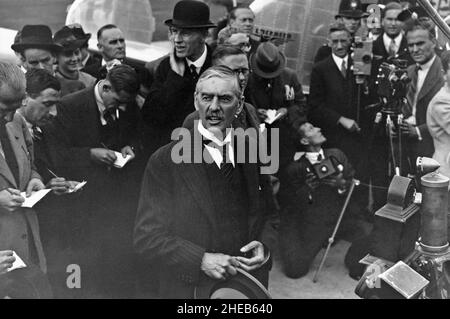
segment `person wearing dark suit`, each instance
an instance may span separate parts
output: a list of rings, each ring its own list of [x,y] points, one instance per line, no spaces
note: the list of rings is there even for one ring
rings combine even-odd
[[[359,0],[341,0],[339,7],[338,13],[335,17],[336,23],[342,23],[350,34],[351,36],[351,41],[353,44],[355,35],[361,27],[361,20],[364,14],[362,2]],[[314,63],[317,63],[329,57],[332,53],[332,49],[329,43],[320,46],[314,57]],[[348,49],[350,50],[350,45]]]
[[[16,111],[20,107],[25,96],[25,75],[16,65],[0,62],[0,192],[0,250],[4,258],[0,258],[0,264],[3,271],[0,275],[1,297],[8,296],[10,291],[4,287],[4,280],[11,280],[10,276],[4,273],[5,268],[10,268],[15,259],[12,255],[13,251],[23,260],[28,267],[23,276],[19,275],[16,280],[26,279],[26,275],[36,271],[38,276],[47,281],[44,274],[47,270],[46,260],[40,238],[38,219],[34,209],[21,207],[24,200],[20,192],[25,192],[28,197],[32,192],[44,189],[44,184],[34,165],[33,146],[32,139],[22,118]],[[33,290],[38,291],[34,297],[50,297],[52,292],[47,286],[39,293],[40,287],[34,286]],[[15,270],[10,273],[20,273]]]
[[[401,134],[405,135],[406,141],[404,148],[404,152],[408,161],[409,173],[415,173],[415,163],[418,156],[432,157],[434,152],[433,141],[427,127],[426,116],[429,103],[444,84],[444,79],[442,71],[442,64],[440,59],[435,52],[435,34],[431,24],[425,22],[417,23],[411,24],[406,33],[410,53],[416,64],[408,67],[408,75],[411,80],[407,89],[407,102],[404,106],[402,111],[404,119],[401,129]]]
[[[321,128],[328,138],[327,147],[338,148],[344,152],[358,172],[358,167],[364,155],[363,148],[363,141],[361,132],[364,122],[363,112],[357,110],[357,96],[358,92],[355,77],[350,69],[352,62],[348,50],[350,43],[350,35],[346,29],[342,24],[333,24],[330,28],[329,32],[330,44],[333,50],[333,55],[314,65],[311,75],[308,118],[312,124]]]
[[[166,145],[153,154],[145,171],[134,234],[134,250],[148,262],[158,264],[159,291],[157,297],[164,298],[194,298],[196,288],[209,281],[218,282],[236,274],[238,268],[248,271],[267,285],[271,251],[276,237],[275,226],[277,216],[271,206],[262,204],[270,191],[267,182],[267,176],[261,175],[258,163],[238,159],[243,157],[231,142],[237,137],[230,128],[233,119],[243,106],[242,93],[236,76],[233,71],[224,66],[214,66],[204,72],[198,81],[195,94],[195,106],[199,110],[201,119],[191,131],[185,130],[186,138]],[[186,155],[205,154],[204,158],[197,162],[183,161],[173,155],[179,141],[192,150]],[[246,140],[246,151],[249,144],[255,141]]]
[[[135,99],[139,86],[136,72],[128,65],[117,65],[110,70],[106,78],[97,83],[95,87],[86,89],[64,97],[59,105],[57,118],[64,137],[68,157],[71,160],[60,167],[63,175],[76,180],[84,180],[88,182],[82,194],[84,199],[80,201],[81,209],[90,218],[91,238],[85,244],[95,249],[90,266],[99,273],[93,277],[100,282],[95,283],[101,294],[109,296],[128,296],[132,289],[132,272],[130,268],[131,233],[137,201],[142,164],[137,156],[141,148],[140,114]],[[114,164],[118,156],[130,156],[131,161],[122,168],[115,168]],[[115,151],[121,153],[116,155]]]
[[[64,178],[59,166],[71,159],[65,158],[64,145],[58,142],[58,135],[64,132],[55,128],[56,105],[60,100],[61,85],[57,78],[43,69],[32,69],[26,73],[26,89],[27,95],[25,102],[17,112],[22,117],[33,140],[35,165],[38,172],[42,177],[47,188],[51,188],[53,192],[49,194],[34,207],[38,213],[41,237],[48,264],[48,274],[55,297],[67,297],[72,295],[61,295],[60,292],[65,291],[66,293],[73,292],[68,289],[66,283],[67,275],[66,268],[71,262],[72,248],[76,246],[81,236],[82,225],[86,223],[76,209],[79,198],[78,194],[69,194],[79,183],[75,181],[69,181]]]
[[[216,26],[209,20],[210,16],[209,8],[206,4],[198,1],[187,0],[178,2],[175,6],[173,12],[173,19],[166,20],[165,24],[169,26],[169,38],[173,46],[169,56],[162,60],[157,69],[152,87],[142,109],[142,115],[148,130],[147,135],[152,137],[146,147],[150,153],[170,141],[171,134],[174,129],[181,126],[187,115],[194,111],[193,95],[198,77],[212,64],[211,57],[212,51],[205,41],[208,35],[208,29]]]
[[[343,205],[348,188],[354,176],[354,170],[344,153],[338,149],[321,147],[326,140],[320,129],[307,122],[299,124],[296,129],[296,141],[302,146],[304,151],[295,153],[289,164],[280,174],[281,184],[279,197],[282,208],[280,215],[280,250],[285,274],[292,278],[298,278],[307,274],[314,259],[332,233],[338,220],[340,209]],[[358,210],[353,201],[348,208],[338,234],[342,236],[347,235],[346,239],[351,241],[367,236],[368,224],[357,217]],[[329,170],[336,170],[333,174],[320,178],[315,168],[325,165],[326,161],[330,161]]]

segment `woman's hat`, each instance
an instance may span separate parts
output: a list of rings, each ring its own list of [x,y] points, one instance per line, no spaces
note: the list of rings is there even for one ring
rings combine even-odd
[[[66,51],[74,51],[78,49],[83,46],[86,42],[86,39],[79,39],[74,35],[73,30],[73,29],[67,26],[64,26],[64,27],[56,32],[54,36],[54,42],[59,45],[64,49],[61,50]]]

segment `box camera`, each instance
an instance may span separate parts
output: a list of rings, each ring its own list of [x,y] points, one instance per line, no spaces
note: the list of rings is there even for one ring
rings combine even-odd
[[[338,171],[337,170],[332,161],[329,157],[319,163],[312,165],[313,166],[313,170],[315,174],[319,179],[323,179],[332,175],[336,173]]]

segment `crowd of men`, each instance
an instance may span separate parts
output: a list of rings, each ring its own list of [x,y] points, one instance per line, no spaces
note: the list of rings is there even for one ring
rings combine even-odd
[[[442,70],[448,75],[450,56],[436,45],[435,27],[423,12],[394,1],[382,7],[381,31],[367,29],[365,9],[359,0],[342,0],[335,20],[328,29],[328,43],[319,49],[314,58],[309,96],[305,96],[297,73],[286,66],[286,57],[273,41],[253,35],[254,12],[247,6],[230,7],[228,22],[219,30],[210,20],[209,7],[201,1],[181,0],[174,6],[172,18],[165,21],[173,48],[166,57],[141,66],[126,57],[126,40],[119,26],[108,24],[97,31],[98,55],[86,50],[89,37],[80,24],[67,25],[53,34],[46,25],[25,25],[11,46],[18,58],[18,65],[0,63],[0,297],[60,298],[123,297],[194,298],[198,287],[235,277],[242,271],[249,272],[266,287],[275,252],[279,250],[285,274],[293,278],[304,276],[336,225],[338,214],[355,177],[367,185],[356,190],[337,237],[353,242],[345,258],[351,277],[358,278],[364,269],[357,261],[382,244],[372,235],[373,213],[384,204],[390,177],[398,165],[401,174],[414,174],[415,157],[436,155],[443,166],[448,167],[448,107],[450,100]],[[405,101],[397,111],[398,125],[390,127],[378,89],[378,71],[384,62],[393,63],[401,58],[409,80],[405,85]],[[352,50],[364,29],[374,41],[371,75],[354,75]],[[261,174],[267,162],[250,160],[263,144],[278,155],[278,170],[272,174]],[[21,207],[27,196],[46,187],[52,191],[32,208]],[[75,289],[68,284],[67,266],[76,264],[81,270],[81,285]],[[240,141],[236,129],[257,131]],[[28,267],[11,270],[20,258]],[[180,150],[180,139],[189,147]]]

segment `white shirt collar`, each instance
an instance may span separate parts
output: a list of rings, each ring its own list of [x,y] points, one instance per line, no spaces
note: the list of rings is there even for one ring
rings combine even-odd
[[[325,157],[323,150],[321,148],[319,152],[306,152],[305,155],[308,160],[314,165],[314,164],[318,163],[324,159]],[[319,155],[321,156],[321,160],[319,162]]]
[[[88,59],[89,61],[90,55],[89,53],[82,62],[81,60],[82,68],[84,68],[86,66]]]
[[[338,56],[333,53],[332,52],[332,57],[337,66],[340,71],[342,66],[342,61],[345,60],[347,69],[348,69],[349,65],[348,67],[348,54],[343,58],[338,57]]]
[[[205,139],[209,140],[213,143],[205,146],[211,156],[218,167],[220,168],[223,161],[223,157],[222,154],[224,145],[227,149],[227,161],[231,162],[234,168],[235,167],[234,154],[234,149],[232,143],[232,135],[233,129],[229,130],[228,134],[223,141],[219,140],[213,133],[209,131],[205,128],[200,119],[198,122],[197,128],[199,132]]]
[[[383,42],[387,52],[389,51],[389,47],[391,43],[392,39],[393,38],[389,37],[386,33],[383,33]],[[397,53],[400,47],[403,35],[401,32],[397,37],[394,38],[394,40],[396,47],[396,51]]]
[[[436,55],[434,55],[432,59],[431,59],[427,62],[424,64],[420,65],[421,69],[420,71],[419,69],[419,73],[421,71],[428,71],[431,67],[431,66],[434,62],[436,58]]]
[[[198,74],[206,60],[207,56],[207,49],[206,45],[204,45],[204,49],[202,54],[196,61],[192,61],[186,58],[187,63],[189,67],[193,64],[196,68]]]

